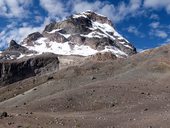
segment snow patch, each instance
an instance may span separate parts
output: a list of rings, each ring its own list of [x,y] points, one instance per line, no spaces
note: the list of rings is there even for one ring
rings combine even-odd
[[[81,36],[91,38],[98,38],[109,37],[107,36],[106,35],[99,32],[92,32],[87,35],[81,34]]]
[[[110,26],[107,28],[103,27],[106,25],[104,24],[103,24],[96,22],[92,22],[93,28],[94,30],[98,29],[102,31],[102,32],[113,40],[115,40],[115,38],[106,32],[114,32],[115,31],[111,26],[107,24],[106,26]]]
[[[123,45],[126,47],[130,49],[134,49],[132,47],[126,44],[127,45]]]
[[[61,55],[76,55],[87,56],[97,53],[98,51],[93,49],[88,46],[83,45],[77,46],[79,45],[73,45],[73,43],[69,42],[62,43],[52,42],[52,41],[47,43],[51,44],[50,45],[50,47],[47,47],[46,44],[45,40],[47,39],[42,38],[36,41],[36,42],[41,45],[36,45],[36,44],[35,42],[35,46],[27,46],[27,48],[31,49],[29,50],[34,50],[40,53],[41,54],[45,52],[49,52]]]
[[[121,40],[125,40],[124,41],[120,41],[118,42],[124,45],[124,46],[128,48],[133,49],[130,45],[126,44],[126,45],[123,44],[128,43],[129,43],[126,39],[121,36],[113,27],[108,24],[104,23],[104,24],[97,22],[93,22],[93,24],[92,22],[93,26],[92,30],[100,29],[103,33],[109,37],[111,37],[109,38],[113,40],[113,41],[117,39]],[[109,34],[112,33],[113,33],[113,35]]]
[[[35,46],[27,46],[28,49],[37,51],[40,54],[47,52],[50,52],[55,54],[64,55],[77,55],[86,56],[93,55],[99,52],[111,52],[117,56],[118,57],[126,56],[128,55],[117,48],[113,46],[106,46],[104,50],[100,51],[95,50],[90,47],[91,46],[81,45],[76,45],[72,42],[59,43],[55,42],[48,42],[49,45],[50,43],[50,47],[47,47],[46,44],[45,40],[46,40],[45,38],[41,38],[39,39],[35,42]]]
[[[109,36],[112,36],[113,39],[113,36],[109,34],[109,33],[113,33],[113,34],[115,37],[118,37],[118,39],[124,39],[125,40],[113,27],[108,24],[105,23],[103,24],[98,22],[93,22],[93,26],[94,28],[97,28],[103,31],[104,33],[108,35],[109,34]],[[108,32],[110,32],[108,33]],[[127,41],[128,42],[128,41]]]
[[[58,33],[66,38],[68,38],[72,35],[70,34],[63,34],[58,31],[61,31],[63,29],[57,29],[53,30],[47,33],[52,34],[54,34],[52,33],[58,32]]]
[[[77,14],[73,15],[73,18],[78,18],[82,17],[87,18],[87,16],[83,14]]]
[[[99,16],[107,18],[106,16],[99,14],[90,10],[85,11],[87,12],[82,12],[82,14],[89,15],[92,13],[94,13]]]
[[[123,56],[128,56],[126,53],[120,50],[114,46],[106,46],[104,50],[100,52],[111,52],[117,56],[117,57],[121,58]]]
[[[63,29],[55,29],[47,33],[50,33],[51,34],[59,31]]]
[[[36,55],[40,55],[37,53],[38,54],[33,53],[31,54],[22,54],[18,57],[16,58],[19,59],[20,59],[24,57],[30,57]]]
[[[21,54],[17,59],[21,59],[21,58],[25,57],[25,54]]]
[[[98,28],[103,30],[107,32],[115,32],[114,28],[108,24],[104,23],[104,24],[97,22],[93,22],[93,26],[94,28]]]
[[[66,34],[58,33],[61,35],[65,37],[66,38],[68,38],[72,35],[70,34]]]

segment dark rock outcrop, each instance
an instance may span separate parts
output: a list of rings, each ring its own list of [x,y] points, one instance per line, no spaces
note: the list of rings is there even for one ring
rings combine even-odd
[[[34,41],[35,41],[40,38],[44,36],[42,34],[38,32],[34,32],[34,33],[28,35],[27,38],[24,39],[22,43],[24,42],[25,43],[29,46],[32,46]]]
[[[13,83],[24,79],[38,75],[42,75],[46,73],[52,72],[53,71],[57,71],[59,67],[59,61],[57,55],[50,53],[45,53],[45,54],[34,56],[29,57],[31,58],[25,58],[17,60],[8,60],[1,62],[0,63],[0,86]]]
[[[29,50],[27,48],[16,43],[16,41],[12,40],[11,40],[9,44],[9,49],[8,47],[5,51],[7,52],[16,51],[23,53],[24,53]]]
[[[50,41],[63,43],[67,41],[68,41],[65,37],[58,32],[57,31],[53,33],[44,32],[43,34],[45,38],[46,36],[48,39],[46,40]]]
[[[100,23],[106,23],[112,26],[113,26],[112,21],[110,20],[106,17],[102,15],[97,14],[91,11],[87,11],[85,12],[87,17],[91,20],[94,21],[98,21]]]
[[[45,32],[49,32],[56,29],[62,29],[65,33],[63,34],[69,34],[80,33],[78,34],[82,33],[87,32],[85,33],[92,31],[88,28],[92,27],[92,24],[90,19],[82,17],[78,18],[69,17],[69,18],[61,22],[53,23],[50,24],[45,27],[44,32],[47,31]]]
[[[0,62],[8,60],[16,60],[19,56],[20,58],[21,54],[27,55],[30,54],[35,54],[38,52],[30,50],[27,48],[23,46],[18,44],[13,40],[11,40],[9,44],[9,46],[6,50],[2,52],[0,58]]]
[[[82,36],[80,34],[76,34],[69,37],[69,39],[70,41],[77,45],[85,45],[89,46],[94,49],[97,50],[104,50],[105,46],[108,45],[116,45],[116,43],[110,39],[105,37],[101,38],[90,38]]]

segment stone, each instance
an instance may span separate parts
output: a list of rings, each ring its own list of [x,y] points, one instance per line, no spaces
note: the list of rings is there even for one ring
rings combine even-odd
[[[8,117],[8,113],[7,112],[4,112],[0,113],[0,118]]]

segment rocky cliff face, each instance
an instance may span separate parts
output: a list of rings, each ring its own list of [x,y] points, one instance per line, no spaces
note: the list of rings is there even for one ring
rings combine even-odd
[[[11,60],[1,61],[0,64],[0,86],[13,83],[14,82],[25,79],[26,78],[31,77],[37,75],[41,75],[45,74],[49,72],[57,71],[59,67],[59,61],[57,55],[51,53],[47,53],[45,54],[44,54],[36,56],[32,56],[28,58],[25,58],[17,60]]]
[[[47,25],[42,33],[36,32],[31,34],[26,38],[23,40],[22,45],[26,47],[30,50],[34,50],[38,52],[38,53],[49,52],[62,55],[78,55],[87,56],[95,54],[99,52],[110,52],[114,54],[115,56],[120,57],[126,57],[130,55],[132,55],[136,53],[136,51],[135,47],[131,44],[116,31],[113,26],[111,21],[106,17],[96,13],[89,11],[86,12],[77,14],[76,14],[69,17],[65,20],[60,22],[54,22]]]

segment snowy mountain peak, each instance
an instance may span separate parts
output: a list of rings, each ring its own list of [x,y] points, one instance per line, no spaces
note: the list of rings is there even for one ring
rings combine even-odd
[[[110,20],[106,17],[91,11],[87,11],[85,12],[84,12],[72,15],[65,20],[64,21],[49,23],[51,24],[47,25],[42,33],[38,32],[33,33],[28,35],[22,42],[21,45],[30,51],[36,51],[33,53],[43,54],[41,53],[49,52],[61,55],[77,55],[86,56],[93,55],[100,52],[100,53],[109,52],[113,53],[115,56],[120,57],[126,57],[128,56],[136,53],[136,49],[124,38],[115,30],[112,24],[111,20]]]

